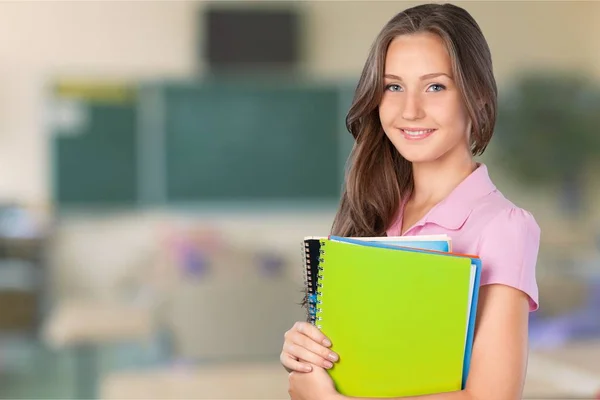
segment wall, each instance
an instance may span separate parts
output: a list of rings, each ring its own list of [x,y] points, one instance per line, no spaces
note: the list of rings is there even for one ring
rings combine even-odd
[[[44,129],[44,99],[43,84],[54,74],[80,74],[104,77],[134,78],[187,75],[194,67],[193,41],[194,37],[194,22],[193,3],[176,2],[0,2],[0,156],[3,166],[0,171],[0,198],[13,198],[42,206],[48,201],[49,189],[48,147]]]
[[[50,190],[46,133],[43,128],[44,114],[43,84],[54,74],[61,73],[138,78],[164,76],[185,76],[202,67],[195,62],[196,7],[203,4],[196,2],[4,2],[0,3],[0,156],[3,166],[0,170],[0,198],[15,199],[37,205],[46,205]],[[586,66],[594,77],[600,77],[600,56],[597,48],[599,4],[594,2],[485,2],[458,3],[469,10],[480,23],[493,51],[496,73],[500,83],[509,82],[512,73],[525,66],[539,65],[565,67]],[[412,2],[312,1],[306,3],[306,71],[314,75],[341,78],[358,76],[372,41],[385,22],[400,10],[417,3]]]
[[[596,77],[600,77],[600,68],[591,64],[591,59],[599,53],[591,49],[594,39],[586,32],[595,24],[591,16],[598,6],[592,2],[538,2],[481,1],[477,2],[453,2],[468,10],[479,23],[491,47],[497,79],[499,83],[507,82],[513,73],[524,67],[544,66],[563,67],[576,67],[587,66]],[[310,16],[308,41],[312,44],[308,57],[311,70],[317,73],[332,76],[344,75],[353,76],[360,72],[372,41],[383,26],[394,14],[418,2],[313,1],[307,4]]]

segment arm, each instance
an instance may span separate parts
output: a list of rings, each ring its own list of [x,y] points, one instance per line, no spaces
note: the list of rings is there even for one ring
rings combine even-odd
[[[519,290],[503,285],[486,285],[481,288],[473,350],[470,371],[465,390],[460,391],[423,396],[400,398],[406,400],[505,400],[520,399],[525,379],[528,349],[528,322],[529,304],[527,295]],[[341,396],[345,400],[351,398]]]
[[[528,296],[520,290],[504,285],[493,284],[481,287],[472,357],[469,375],[465,389],[460,391],[413,397],[402,397],[397,400],[520,400],[525,378],[528,348],[528,323],[529,303]],[[290,373],[290,394],[292,400],[306,400],[318,398],[325,400],[343,400],[358,399],[340,395],[335,391],[333,383],[325,370],[321,368],[315,368],[309,373]],[[377,400],[375,399],[359,398],[363,400]]]

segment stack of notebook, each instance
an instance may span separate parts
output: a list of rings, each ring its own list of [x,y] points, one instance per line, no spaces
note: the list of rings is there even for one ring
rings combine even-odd
[[[332,350],[339,354],[340,359],[329,372],[339,392],[345,395],[360,397],[390,397],[413,396],[461,390],[464,386],[468,375],[475,323],[481,265],[479,257],[452,253],[451,240],[447,235],[428,236],[366,238],[308,237],[303,241],[309,319],[333,342]]]

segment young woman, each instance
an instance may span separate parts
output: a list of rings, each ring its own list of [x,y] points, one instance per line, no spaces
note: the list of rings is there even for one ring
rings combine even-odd
[[[497,112],[497,91],[489,48],[477,22],[464,9],[448,4],[426,4],[402,11],[387,23],[373,44],[358,84],[354,100],[347,117],[347,127],[356,140],[341,202],[331,233],[342,236],[450,234],[455,252],[479,255],[483,265],[479,305],[470,374],[465,390],[419,397],[424,400],[457,400],[464,399],[501,400],[520,399],[526,373],[528,346],[528,313],[538,308],[538,296],[535,272],[541,230],[530,213],[516,206],[503,196],[490,180],[486,166],[472,158],[484,152],[492,136]],[[341,357],[329,350],[331,343],[315,326],[299,321],[286,334],[280,360],[290,374],[290,395],[293,400],[324,400],[345,398],[337,392],[326,370]]]

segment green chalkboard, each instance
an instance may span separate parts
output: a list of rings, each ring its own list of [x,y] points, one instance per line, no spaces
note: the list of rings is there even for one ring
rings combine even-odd
[[[343,123],[339,110],[340,95],[337,86],[296,84],[243,83],[208,83],[164,85],[161,90],[163,109],[161,116],[164,129],[166,196],[168,202],[207,200],[271,200],[334,199],[339,196],[341,182],[339,140],[340,127]]]
[[[136,106],[130,102],[117,102],[76,99],[60,99],[58,107],[64,109],[56,113],[65,113],[64,108],[69,109],[71,122],[60,124],[53,129],[53,200],[59,206],[129,206],[137,201],[136,117]]]
[[[184,203],[235,201],[337,201],[343,180],[344,164],[353,143],[351,136],[345,130],[344,119],[352,97],[353,87],[336,83],[283,82],[272,79],[259,81],[239,79],[228,81],[145,82],[129,86],[82,84],[63,85],[54,97],[55,116],[59,123],[53,125],[51,140],[53,179],[53,199],[57,206],[93,207],[155,205],[173,205]]]

